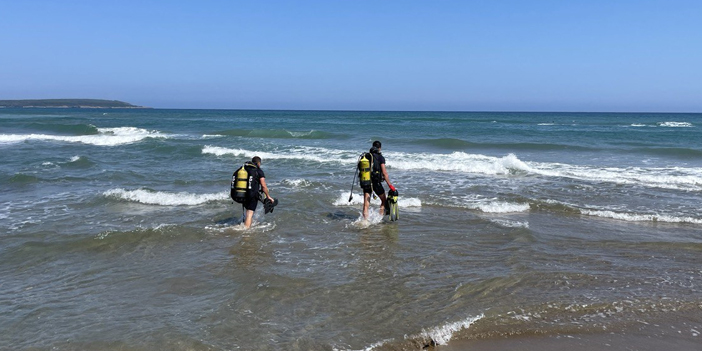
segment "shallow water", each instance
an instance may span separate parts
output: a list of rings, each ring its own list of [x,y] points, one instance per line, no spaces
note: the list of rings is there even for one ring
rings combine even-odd
[[[577,347],[577,340],[627,340],[632,349],[648,349],[653,339],[685,349],[698,343],[702,326],[702,216],[698,213],[702,183],[702,114],[617,114],[146,110],[64,110],[0,110],[0,331],[0,349],[263,350],[412,350],[435,344],[458,348],[480,342],[481,348],[560,344]],[[362,198],[356,183],[352,202],[348,202],[356,158],[376,139],[382,140],[390,178],[400,191],[400,222],[387,223],[376,213],[368,223],[359,220]],[[254,154],[261,156],[272,195],[281,201],[272,214],[256,213],[257,227],[244,231],[240,225],[241,210],[227,198],[231,173]]]

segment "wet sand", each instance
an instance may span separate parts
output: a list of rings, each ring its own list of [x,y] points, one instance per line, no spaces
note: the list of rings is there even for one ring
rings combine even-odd
[[[642,334],[610,334],[590,334],[566,336],[542,336],[514,337],[497,339],[460,340],[436,347],[435,351],[498,351],[509,350],[532,351],[560,351],[564,350],[573,351],[606,350],[657,351],[663,350],[688,351],[697,351],[702,350],[702,339],[684,338],[669,336],[656,337]]]

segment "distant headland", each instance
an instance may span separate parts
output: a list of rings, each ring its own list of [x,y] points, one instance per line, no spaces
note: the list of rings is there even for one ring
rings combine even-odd
[[[137,109],[149,109],[150,107],[132,105],[132,104],[116,100],[86,99],[28,99],[26,100],[0,100],[0,108],[114,108]]]

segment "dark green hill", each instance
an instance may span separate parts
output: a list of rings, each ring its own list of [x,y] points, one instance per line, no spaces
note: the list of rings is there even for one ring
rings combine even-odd
[[[149,108],[147,107],[133,105],[125,102],[114,100],[88,99],[31,99],[27,100],[0,100],[0,107],[11,108]]]

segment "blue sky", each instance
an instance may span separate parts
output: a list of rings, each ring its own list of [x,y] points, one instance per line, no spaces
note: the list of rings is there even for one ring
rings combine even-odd
[[[518,111],[573,111],[702,112],[702,1],[598,1],[440,1],[148,1],[74,1],[0,0],[0,99],[51,98],[105,98],[162,108]]]

